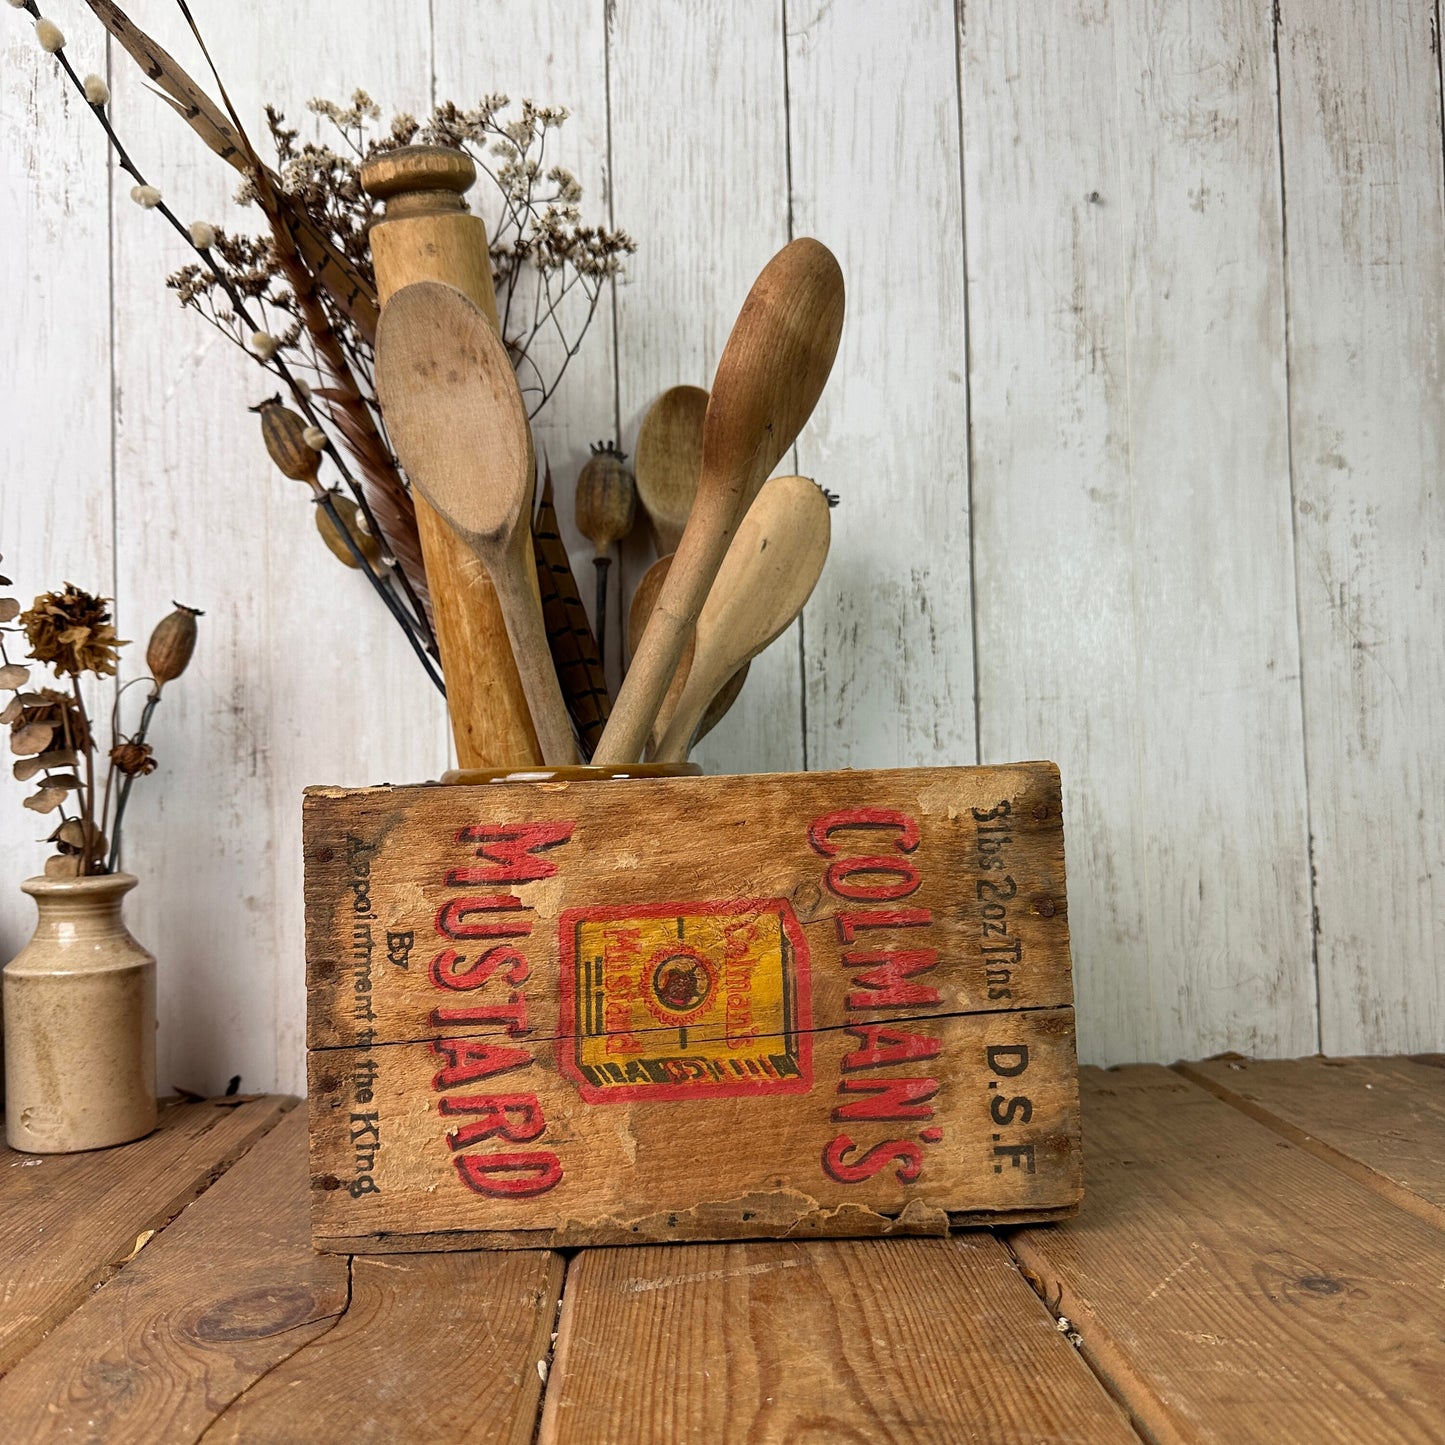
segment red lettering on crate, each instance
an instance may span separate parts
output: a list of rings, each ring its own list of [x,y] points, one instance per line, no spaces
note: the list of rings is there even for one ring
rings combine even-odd
[[[474,1039],[436,1039],[430,1044],[433,1054],[447,1060],[447,1064],[433,1077],[432,1090],[439,1092],[531,1064],[534,1058],[530,1051]]]
[[[839,960],[855,985],[845,998],[850,1014],[843,1027],[861,1044],[842,1058],[837,1092],[843,1099],[832,1112],[834,1121],[889,1122],[932,1119],[938,1079],[925,1076],[851,1078],[850,1074],[938,1057],[942,1043],[931,1035],[854,1017],[854,1012],[939,1004],[942,996],[936,986],[909,981],[938,967],[936,949],[891,947],[881,938],[876,947],[843,949]],[[916,854],[921,842],[921,828],[911,816],[894,809],[856,807],[836,810],[810,823],[807,839],[815,852],[831,860],[823,878],[828,892],[847,903],[875,906],[841,908],[833,919],[840,944],[856,943],[860,933],[932,927],[933,915],[929,907],[895,905],[921,888],[923,873]],[[865,1145],[841,1133],[823,1147],[823,1172],[839,1183],[861,1183],[891,1167],[899,1183],[914,1183],[922,1173],[926,1145],[942,1141],[942,1130],[932,1125],[919,1130],[917,1139],[896,1138]],[[879,830],[890,831],[892,853],[879,852]]]
[[[845,1158],[859,1147],[848,1134],[840,1134],[825,1147],[822,1166],[831,1179],[841,1183],[859,1183],[871,1178],[892,1163],[899,1164],[894,1176],[902,1183],[914,1183],[922,1172],[923,1149],[913,1141],[901,1139],[888,1140],[873,1146],[851,1163]]]
[[[457,843],[476,844],[475,853],[486,865],[449,870],[446,881],[448,886],[471,886],[484,883],[517,884],[545,879],[556,875],[559,866],[551,860],[535,856],[538,851],[553,848],[570,840],[575,828],[575,821],[530,824],[470,825],[457,832]]]
[[[532,1092],[457,1096],[443,1092],[535,1064],[532,1050],[478,1039],[436,1039],[430,1048],[445,1063],[431,1081],[441,1117],[462,1121],[445,1135],[461,1182],[475,1193],[502,1198],[528,1197],[546,1192],[562,1181],[564,1171],[556,1153],[543,1149],[483,1154],[461,1152],[492,1138],[527,1144],[544,1136],[547,1126],[540,1098]],[[438,949],[427,968],[431,985],[444,995],[486,990],[476,1001],[431,1009],[431,1024],[501,1026],[514,1038],[528,1033],[528,1007],[524,988],[532,969],[520,943],[532,934],[531,910],[511,892],[472,892],[447,898],[435,913],[434,932],[448,942],[484,941],[481,951],[467,954],[449,946]],[[571,840],[575,822],[472,824],[458,831],[455,842],[470,848],[478,862],[447,869],[443,885],[450,889],[518,886],[556,876],[560,864],[542,854]]]
[[[458,1155],[454,1161],[463,1182],[478,1194],[506,1197],[522,1197],[540,1194],[554,1187],[563,1177],[562,1166],[556,1155],[548,1151],[541,1150],[485,1155]]]
[[[471,1114],[479,1116],[446,1135],[449,1145],[455,1151],[492,1137],[501,1137],[511,1142],[531,1142],[543,1133],[546,1126],[541,1104],[535,1094],[510,1094],[472,1097],[443,1097],[439,1102],[439,1111],[444,1117]]]

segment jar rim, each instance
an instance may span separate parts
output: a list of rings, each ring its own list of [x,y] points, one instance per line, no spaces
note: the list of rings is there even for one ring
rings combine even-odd
[[[452,769],[443,773],[439,781],[444,785],[482,785],[514,783],[611,781],[661,779],[702,776],[702,765],[692,762],[680,763],[639,763],[606,767],[590,765],[544,766],[495,769]]]
[[[58,897],[128,891],[136,886],[139,880],[136,876],[123,871],[113,873],[93,874],[82,877],[57,877],[37,875],[22,881],[21,890],[33,897]]]

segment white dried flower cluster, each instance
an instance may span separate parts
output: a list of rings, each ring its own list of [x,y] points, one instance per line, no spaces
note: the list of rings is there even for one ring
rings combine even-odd
[[[84,78],[83,85],[85,98],[90,105],[100,107],[108,104],[110,97],[109,87],[103,78],[97,74],[91,73]]]
[[[57,53],[64,48],[66,41],[63,33],[55,23],[48,18],[42,17],[35,21],[35,32],[37,40],[43,50],[51,54]]]
[[[352,94],[350,107],[342,107],[331,101],[323,99],[313,99],[307,102],[307,108],[316,114],[324,117],[342,129],[357,129],[364,121],[381,119],[381,109],[365,90],[357,89]]]
[[[188,228],[188,235],[193,245],[199,250],[207,250],[216,244],[216,231],[214,226],[204,221],[194,221]]]
[[[250,338],[250,343],[253,350],[263,361],[271,361],[280,350],[281,342],[275,336],[263,331],[254,331]]]
[[[24,8],[27,0],[8,0],[8,3],[15,8]]]
[[[162,201],[162,194],[159,189],[151,185],[138,185],[132,187],[129,194],[131,199],[138,205],[146,209],[156,208]]]
[[[329,443],[326,433],[319,427],[312,425],[306,427],[302,433],[302,441],[308,447],[318,452],[324,451]]]

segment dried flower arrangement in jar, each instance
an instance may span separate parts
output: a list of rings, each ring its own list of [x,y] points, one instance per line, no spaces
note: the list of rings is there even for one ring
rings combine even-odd
[[[196,645],[198,609],[179,605],[154,629],[147,651],[149,692],[134,732],[119,727],[124,687],[112,704],[109,748],[97,737],[80,679],[115,678],[124,641],[116,633],[108,600],[69,584],[41,595],[24,611],[16,598],[0,597],[0,685],[12,695],[0,714],[9,736],[14,778],[33,787],[22,806],[56,822],[47,839],[54,849],[41,875],[21,885],[36,900],[39,916],[33,938],[4,969],[4,1024],[8,1143],[29,1152],[66,1152],[118,1144],[149,1132],[155,1122],[155,960],[130,935],[121,917],[122,899],[138,880],[119,870],[122,828],[132,784],[158,768],[147,734],[164,688],[184,673]],[[27,661],[12,660],[10,648],[23,637]],[[92,1074],[98,1066],[106,1074],[99,1089]]]

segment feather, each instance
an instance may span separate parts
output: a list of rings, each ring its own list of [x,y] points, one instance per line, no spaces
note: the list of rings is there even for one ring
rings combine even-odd
[[[233,123],[167,52],[131,21],[112,0],[85,0],[107,31],[121,44],[168,102],[215,153],[255,183],[258,202],[274,232],[283,226],[311,272],[355,325],[366,342],[373,341],[379,313],[374,288],[310,219],[279,189],[277,176],[262,164],[239,125]],[[194,32],[194,23],[183,4],[182,9]]]
[[[552,476],[547,465],[539,508],[532,524],[536,567],[549,646],[568,710],[576,724],[588,756],[595,750],[610,712],[611,701],[596,644],[559,531],[553,496]]]

